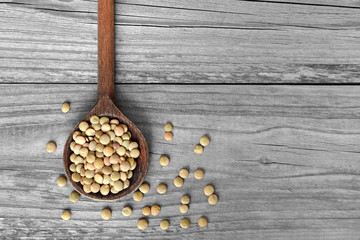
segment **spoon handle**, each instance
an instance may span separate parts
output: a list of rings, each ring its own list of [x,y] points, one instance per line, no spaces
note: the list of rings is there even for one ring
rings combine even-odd
[[[114,4],[114,0],[98,0],[98,100],[107,95],[111,100],[115,101],[115,97],[114,68],[114,53],[115,49],[114,44]]]

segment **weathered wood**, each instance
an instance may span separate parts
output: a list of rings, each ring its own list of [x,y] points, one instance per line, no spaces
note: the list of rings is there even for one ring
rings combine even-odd
[[[156,0],[147,2],[136,0],[117,1],[116,18],[116,82],[121,83],[297,83],[330,83],[359,82],[360,62],[359,33],[359,1],[307,1],[293,0],[285,2],[223,0],[174,1]],[[65,83],[77,81],[79,83],[95,83],[97,79],[97,50],[96,1],[76,0],[72,1],[48,0],[27,1],[22,0],[0,2],[0,82],[15,83]]]
[[[0,235],[5,238],[21,237],[38,238],[74,238],[111,239],[115,237],[126,239],[177,239],[181,238],[200,239],[359,239],[360,209],[359,175],[360,163],[358,157],[360,150],[360,87],[348,86],[238,86],[117,85],[117,94],[120,107],[129,118],[141,129],[148,141],[151,149],[149,171],[146,179],[151,185],[151,189],[142,202],[133,202],[130,197],[122,201],[111,203],[100,203],[83,198],[75,205],[67,199],[72,189],[69,185],[63,188],[56,187],[56,177],[64,172],[62,164],[62,151],[67,135],[78,120],[82,119],[96,101],[96,84],[50,84],[11,85],[1,84],[0,89],[0,183]],[[205,180],[186,179],[184,187],[177,190],[171,183],[181,167],[189,167],[192,174],[196,168],[202,168],[206,171]],[[157,203],[162,206],[162,213],[156,217],[149,217],[150,228],[144,232],[137,231],[136,222],[141,215],[141,207]],[[183,193],[190,193],[192,200],[189,213],[185,215],[191,219],[192,224],[189,230],[179,229],[178,222],[183,217],[177,210]],[[208,183],[214,184],[220,200],[217,206],[209,206],[201,189]],[[191,151],[203,134],[208,134],[212,140],[202,156],[197,156]],[[174,126],[174,140],[169,143],[163,140],[163,124],[170,120]],[[113,210],[113,218],[106,222],[101,220],[100,210],[109,205]],[[48,140],[56,140],[59,149],[53,154],[45,153],[45,146]],[[68,222],[60,221],[61,210],[70,208],[74,218]],[[170,154],[171,161],[169,167],[161,167],[158,163],[159,155]],[[156,192],[156,186],[164,181],[170,188],[165,196],[159,196]],[[127,218],[121,215],[121,208],[127,204],[133,205],[134,214]],[[203,215],[209,218],[208,228],[201,229],[196,226],[197,219]],[[158,225],[162,218],[168,218],[172,224],[168,231],[161,231]],[[71,101],[71,111],[67,114],[61,113],[60,108],[63,101]]]

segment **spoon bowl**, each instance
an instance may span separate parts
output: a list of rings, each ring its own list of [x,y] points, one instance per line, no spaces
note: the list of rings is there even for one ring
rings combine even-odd
[[[116,194],[110,193],[105,196],[100,193],[86,193],[83,189],[81,183],[77,183],[72,180],[69,167],[72,163],[70,159],[71,152],[70,145],[73,140],[73,133],[78,130],[79,122],[77,125],[68,137],[63,154],[63,159],[65,172],[70,182],[76,191],[89,198],[96,200],[109,201],[119,199],[128,195],[136,190],[141,184],[145,177],[149,163],[149,153],[148,146],[144,137],[141,132],[120,110],[116,104],[115,95],[114,72],[114,0],[98,0],[98,97],[95,106],[83,120],[89,122],[91,116],[96,115],[100,117],[105,116],[110,118],[119,120],[120,123],[126,124],[131,134],[131,140],[136,141],[140,152],[140,156],[136,159],[137,165],[133,171],[133,175],[130,181],[130,186]]]
[[[71,173],[69,167],[72,163],[70,160],[70,156],[72,152],[70,148],[70,144],[73,140],[72,136],[74,132],[78,130],[78,124],[71,133],[68,138],[65,147],[63,157],[64,165],[66,174],[70,182],[75,189],[77,191],[83,195],[91,199],[107,201],[119,199],[128,195],[136,190],[140,185],[143,181],[147,172],[149,161],[149,153],[147,144],[140,130],[122,113],[111,99],[105,96],[98,101],[95,106],[90,112],[83,120],[89,122],[91,116],[96,115],[100,117],[106,116],[112,119],[118,119],[120,123],[123,123],[127,125],[129,130],[131,133],[131,139],[137,142],[139,146],[140,155],[137,159],[137,167],[133,171],[133,176],[130,180],[130,186],[116,194],[109,193],[108,195],[104,196],[100,192],[96,193],[86,193],[83,189],[81,183],[77,183],[73,181],[71,177]]]

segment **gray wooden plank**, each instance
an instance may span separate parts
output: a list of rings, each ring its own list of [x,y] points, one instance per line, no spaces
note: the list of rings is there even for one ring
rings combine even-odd
[[[119,106],[141,129],[148,141],[151,153],[149,171],[146,179],[151,185],[151,189],[142,202],[135,203],[129,198],[108,204],[83,198],[73,205],[67,198],[72,189],[69,185],[62,189],[56,186],[56,177],[64,172],[61,158],[65,140],[72,127],[89,111],[96,97],[96,84],[0,84],[0,91],[0,183],[0,235],[6,238],[20,237],[35,238],[70,238],[109,239],[120,236],[124,239],[181,239],[358,239],[359,234],[360,194],[358,190],[359,183],[360,121],[360,87],[348,86],[291,86],[149,85],[117,85]],[[159,216],[150,218],[150,228],[144,232],[137,231],[136,222],[141,215],[141,207],[159,202],[163,209]],[[197,168],[203,168],[206,173],[204,181],[195,181],[192,176],[186,180],[183,188],[175,189],[171,182],[179,169],[188,166],[192,173]],[[193,222],[189,230],[181,230],[178,225],[181,216],[177,209],[183,193],[191,194],[192,202],[187,216]],[[213,183],[220,198],[218,205],[209,208],[201,191],[207,183]],[[210,134],[211,142],[202,156],[196,156],[191,150],[203,134]],[[163,139],[163,124],[170,120],[174,125],[174,140],[167,144]],[[100,210],[109,205],[113,210],[113,219],[105,222],[100,219]],[[56,140],[59,149],[53,154],[45,153],[45,144],[50,140]],[[169,167],[162,167],[157,163],[160,154],[170,154],[171,161]],[[168,183],[169,191],[164,197],[156,194],[156,186],[162,182]],[[60,221],[61,210],[71,208],[74,218],[68,222]],[[121,216],[120,209],[130,203],[134,209],[134,214],[128,218]],[[196,224],[197,219],[204,214],[210,222],[207,228],[199,229]],[[163,217],[171,220],[171,228],[164,233],[158,226]],[[67,114],[61,113],[60,106],[63,101],[71,101],[71,111]]]
[[[116,66],[118,83],[286,83],[336,83],[359,82],[360,51],[358,45],[359,34],[358,27],[360,22],[359,9],[335,7],[232,0],[218,1],[167,1],[159,0],[146,3],[136,0],[117,1],[116,20],[117,37],[116,42]],[[0,6],[0,83],[57,83],[78,82],[96,83],[97,49],[96,1],[74,1],[44,0],[30,1],[17,0],[1,2]],[[354,1],[342,1],[336,4],[345,6],[358,3]],[[335,4],[333,0],[328,4]],[[319,0],[319,4],[325,3]]]

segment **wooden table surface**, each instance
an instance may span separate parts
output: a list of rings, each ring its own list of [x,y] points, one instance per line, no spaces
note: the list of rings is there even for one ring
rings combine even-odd
[[[147,0],[116,0],[116,93],[120,108],[143,132],[150,147],[150,164],[146,181],[151,184],[151,189],[141,202],[134,202],[131,197],[112,203],[96,202],[83,197],[78,203],[71,203],[68,197],[73,188],[69,185],[62,188],[56,187],[56,178],[63,173],[62,152],[67,135],[76,123],[83,118],[95,103],[97,74],[97,0],[2,0],[0,7],[0,239],[144,239],[302,239],[360,239],[360,84],[360,11],[360,0]],[[158,217],[149,217],[149,229],[140,232],[135,226],[144,205],[161,204],[162,210]],[[189,213],[185,215],[192,221],[188,230],[179,228],[179,222],[183,215],[178,212],[180,197],[187,192],[192,198]],[[208,183],[214,184],[220,202],[214,206],[208,205],[201,189]],[[172,181],[181,167],[189,167],[191,175],[180,190],[173,187]],[[204,134],[210,135],[211,143],[200,156],[193,153],[193,148]],[[163,140],[163,125],[169,121],[174,125],[174,139],[170,143]],[[101,208],[112,207],[114,217],[109,221],[103,221],[100,216]],[[158,162],[160,154],[169,154],[171,161],[169,167],[161,167]],[[163,196],[156,194],[156,186],[163,182],[168,184],[169,192]],[[45,144],[52,139],[58,146],[56,153],[50,154],[45,151]],[[131,217],[122,217],[121,208],[129,203],[135,211]],[[206,173],[202,181],[195,180],[192,174],[196,168],[203,168]],[[206,216],[210,222],[206,228],[199,228],[196,223],[199,216]],[[63,101],[71,101],[71,111],[65,115],[59,110]],[[70,221],[61,221],[60,214],[65,209],[71,209],[72,217]],[[160,219],[169,218],[171,225],[166,232],[159,228]]]

